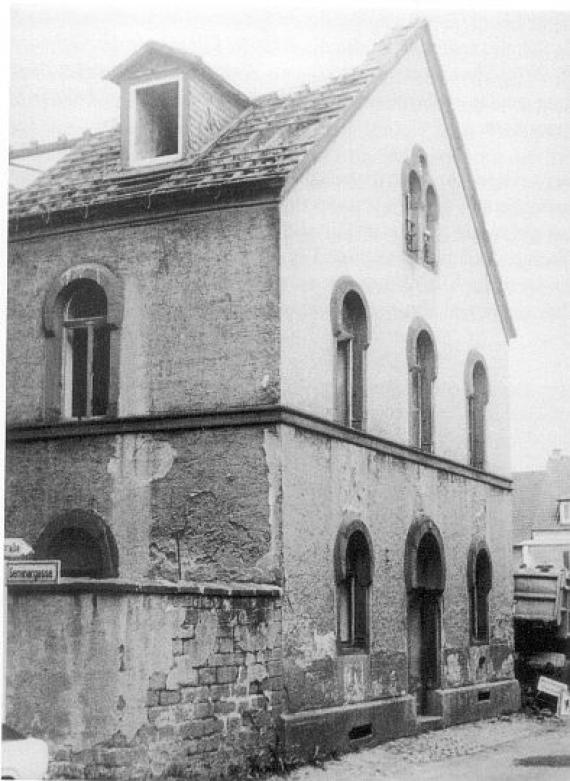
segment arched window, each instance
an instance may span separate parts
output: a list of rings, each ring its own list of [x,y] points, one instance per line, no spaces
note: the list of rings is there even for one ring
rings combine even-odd
[[[118,392],[119,338],[123,309],[122,284],[107,268],[95,265],[84,265],[71,268],[53,282],[47,294],[44,309],[44,327],[46,335],[46,417],[51,418],[64,418],[78,420],[117,413]]]
[[[488,385],[486,368],[482,360],[475,360],[470,367],[467,390],[469,438],[469,448],[470,464],[479,469],[485,469],[485,408],[488,402]]]
[[[438,219],[438,205],[437,196],[434,188],[431,184],[427,187],[426,194],[426,217],[425,228],[423,234],[423,259],[426,264],[430,266],[435,265],[436,257],[436,231]]]
[[[419,223],[419,219],[421,199],[421,185],[420,180],[415,171],[411,171],[408,178],[408,186],[405,195],[406,222],[405,231],[405,238],[406,248],[409,253],[416,253],[418,249]]]
[[[107,299],[104,291],[94,280],[84,279],[72,282],[63,292],[62,384],[63,388],[63,411],[65,416],[78,419],[104,415],[107,413],[109,389],[109,330],[107,324]]]
[[[42,533],[36,545],[36,554],[39,558],[56,559],[61,560],[61,576],[68,577],[110,578],[118,576],[118,554],[115,540],[108,526],[101,518],[91,511],[73,510],[67,512],[50,522]]]
[[[492,586],[492,568],[489,550],[484,542],[473,543],[470,549],[468,563],[468,582],[470,602],[471,635],[472,641],[485,643],[489,642],[489,596]]]
[[[410,368],[410,393],[411,397],[410,412],[411,444],[427,452],[433,452],[433,385],[436,375],[436,359],[433,341],[427,330],[421,328],[414,339],[413,362]]]
[[[436,264],[436,231],[439,214],[437,193],[429,172],[427,156],[421,147],[414,145],[410,157],[404,161],[402,168],[402,182],[404,206],[404,250],[408,256],[417,261],[421,261],[426,267],[435,268]]]
[[[365,352],[368,346],[368,319],[366,302],[358,285],[351,280],[344,278],[336,284],[331,303],[331,317],[336,344],[335,367],[335,420],[343,425],[362,430],[365,426]]]
[[[367,649],[369,644],[369,592],[372,581],[372,557],[369,536],[363,523],[357,522],[348,525],[338,533],[335,555],[338,614],[338,639],[341,649]]]

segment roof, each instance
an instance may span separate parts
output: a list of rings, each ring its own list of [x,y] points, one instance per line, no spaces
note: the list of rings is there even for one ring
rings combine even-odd
[[[548,459],[546,470],[525,471],[513,474],[513,543],[518,544],[524,540],[530,538],[533,530],[542,530],[558,528],[558,502],[570,494],[570,457],[556,453]]]
[[[142,46],[121,63],[106,74],[104,78],[119,84],[131,71],[136,70],[147,57],[158,54],[167,59],[196,71],[222,89],[245,107],[251,102],[247,96],[237,89],[212,69],[197,55],[177,49],[156,41],[149,41]]]
[[[514,337],[515,332],[457,121],[454,114],[427,23],[421,19],[395,31],[377,43],[361,66],[317,89],[306,88],[286,97],[271,95],[260,98],[242,112],[239,118],[202,152],[182,162],[135,171],[121,169],[119,128],[86,136],[52,168],[25,189],[10,195],[10,227],[16,231],[25,222],[42,227],[54,213],[68,212],[69,219],[81,220],[98,205],[117,208],[137,198],[148,209],[165,197],[183,194],[185,198],[212,190],[258,187],[272,183],[284,196],[314,162],[414,44],[421,42],[440,107],[506,338]],[[115,80],[122,78],[139,58],[153,49],[168,57],[181,59],[190,66],[206,67],[197,57],[151,42],[111,71],[106,77]]]

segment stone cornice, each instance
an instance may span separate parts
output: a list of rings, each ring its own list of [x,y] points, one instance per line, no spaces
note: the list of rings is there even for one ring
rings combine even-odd
[[[6,438],[8,444],[81,437],[111,436],[138,433],[153,433],[175,431],[210,430],[222,428],[287,425],[307,432],[368,449],[393,458],[490,485],[505,490],[511,490],[512,482],[509,478],[480,470],[465,464],[367,433],[348,428],[317,416],[281,405],[234,408],[212,411],[101,419],[79,422],[45,423],[33,423],[8,426]]]

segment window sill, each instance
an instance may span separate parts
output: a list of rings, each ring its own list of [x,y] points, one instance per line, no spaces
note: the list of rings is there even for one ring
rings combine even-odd
[[[368,656],[370,652],[369,647],[360,647],[344,645],[340,643],[337,643],[337,651],[340,656]]]

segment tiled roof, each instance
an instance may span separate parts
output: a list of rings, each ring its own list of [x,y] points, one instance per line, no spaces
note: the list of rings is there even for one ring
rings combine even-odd
[[[570,497],[570,456],[558,455],[549,458],[546,470],[528,471],[513,474],[513,543],[517,544],[531,537],[531,530],[558,528],[558,500]]]
[[[208,188],[287,177],[317,142],[323,140],[336,123],[341,123],[354,104],[387,73],[414,41],[425,22],[417,22],[395,32],[377,44],[361,67],[317,89],[306,88],[287,97],[265,96],[254,103],[200,155],[177,164],[134,172],[120,169],[120,129],[87,135],[55,165],[26,188],[10,195],[10,217],[21,218],[73,208],[87,209],[94,204],[124,202],[136,197],[152,198],[154,194],[197,191]]]

